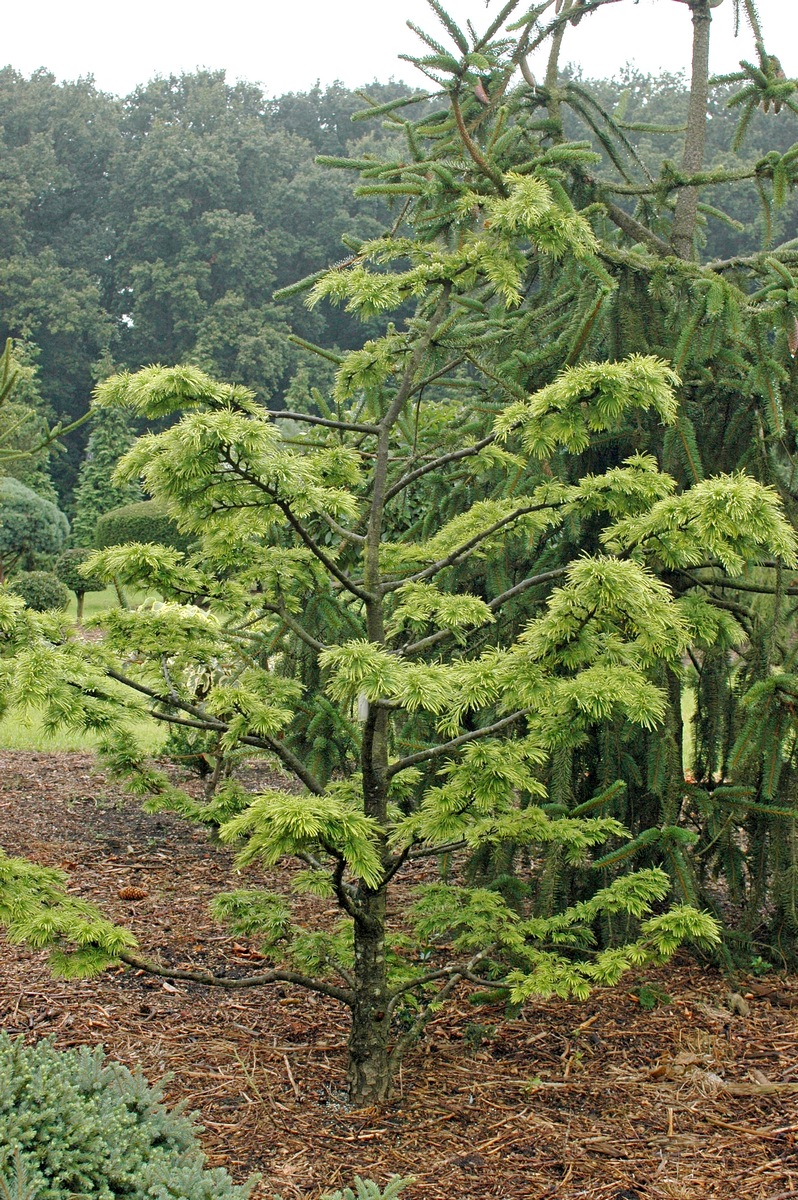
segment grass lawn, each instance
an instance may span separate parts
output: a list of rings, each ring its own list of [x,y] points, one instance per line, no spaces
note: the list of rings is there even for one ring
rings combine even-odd
[[[94,735],[62,730],[53,735],[47,734],[43,728],[41,715],[35,712],[23,714],[15,712],[0,720],[0,750],[49,752],[80,751],[93,751],[96,747],[98,738]],[[136,734],[149,754],[158,754],[162,750],[167,731],[165,725],[156,723],[142,710],[141,719],[136,722],[134,728]]]
[[[89,592],[85,594],[83,618],[84,622],[90,617],[107,609],[118,605],[118,600],[116,592],[112,585],[100,592]],[[129,603],[134,605],[142,602],[146,597],[146,593],[126,589],[125,594]],[[70,593],[70,601],[65,612],[75,620],[76,616],[76,600],[74,593]]]

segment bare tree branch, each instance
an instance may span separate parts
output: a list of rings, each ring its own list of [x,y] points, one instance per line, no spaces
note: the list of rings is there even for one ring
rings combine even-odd
[[[292,411],[280,410],[266,410],[264,414],[274,420],[281,419],[288,419],[348,432],[356,432],[375,435],[379,434],[379,426],[362,423],[342,421]]]
[[[187,981],[228,990],[237,990],[284,982],[336,999],[351,1007],[354,993],[348,988],[342,988],[293,971],[271,970],[250,976],[237,977],[219,976],[209,971],[165,967],[150,960],[144,959],[127,951],[119,952],[118,958],[133,968],[164,978]]]
[[[365,544],[366,540],[365,536],[348,529],[338,524],[331,515],[321,510],[319,515],[332,530],[345,540],[349,541],[355,544],[361,545]]]
[[[448,974],[448,980],[418,1015],[411,1028],[398,1039],[390,1058],[392,1068],[401,1061],[405,1053],[421,1034],[431,1018],[437,1010],[445,1001],[462,979],[469,975],[476,966],[487,957],[490,951],[485,949],[474,955],[465,966],[445,968],[442,973],[428,973],[433,977],[427,981],[432,982],[434,978],[443,978]],[[395,1003],[397,996],[393,996],[391,1003]],[[421,986],[417,981],[414,986]]]
[[[408,583],[426,580],[449,566],[455,565],[463,559],[482,542],[503,528],[524,516],[531,513],[560,507],[566,501],[557,501],[523,506],[470,539],[444,558],[432,564],[423,570],[398,581],[394,581],[381,585],[381,591],[385,594],[394,591]]]
[[[405,757],[395,762],[388,768],[387,777],[389,779],[409,767],[422,762],[428,762],[448,754],[452,751],[475,740],[491,736],[524,717],[529,713],[530,709],[522,709],[515,712],[487,726],[474,731],[470,731],[446,742],[430,748]]]
[[[306,644],[311,648],[320,653],[328,648],[326,644],[313,637],[285,608],[278,605],[265,603],[261,600],[262,607],[267,611],[277,616]]]
[[[703,586],[709,586],[726,590],[750,592],[765,595],[775,595],[784,594],[798,596],[798,586],[787,587],[780,589],[774,586],[756,584],[741,580],[730,578],[719,579],[715,578],[707,579],[695,577],[691,572],[690,577]]]

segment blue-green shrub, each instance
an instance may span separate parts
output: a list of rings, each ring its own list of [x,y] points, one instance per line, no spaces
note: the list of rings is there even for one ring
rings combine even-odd
[[[237,1187],[224,1169],[205,1169],[203,1154],[196,1141],[197,1128],[190,1117],[164,1106],[162,1088],[149,1086],[141,1073],[106,1059],[101,1048],[58,1051],[49,1040],[30,1046],[0,1033],[0,1195],[26,1195],[32,1200],[66,1200],[76,1194],[94,1200],[229,1200],[246,1200],[254,1181]]]

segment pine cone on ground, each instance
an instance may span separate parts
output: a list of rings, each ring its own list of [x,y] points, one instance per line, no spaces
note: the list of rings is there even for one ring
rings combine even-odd
[[[146,898],[148,894],[146,890],[137,886],[125,886],[118,890],[118,899],[136,901]]]

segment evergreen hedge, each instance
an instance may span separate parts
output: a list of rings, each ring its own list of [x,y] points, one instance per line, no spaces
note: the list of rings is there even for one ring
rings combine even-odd
[[[156,501],[148,500],[122,506],[110,511],[99,518],[95,527],[94,541],[96,549],[104,549],[110,546],[134,543],[154,543],[168,546],[181,551],[186,550],[195,539],[181,533],[174,522]]]

